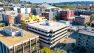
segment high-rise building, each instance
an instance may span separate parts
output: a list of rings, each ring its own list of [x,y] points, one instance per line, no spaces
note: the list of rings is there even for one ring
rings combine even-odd
[[[38,36],[33,33],[20,29],[17,28],[13,26],[9,26],[11,27],[0,28],[0,53],[38,53],[39,46],[38,39],[39,39]],[[3,29],[3,30],[2,31],[2,29]]]

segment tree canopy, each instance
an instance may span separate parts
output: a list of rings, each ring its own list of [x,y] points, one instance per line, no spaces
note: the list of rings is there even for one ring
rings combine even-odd
[[[91,16],[90,20],[91,22],[94,21],[94,14],[91,14],[90,18]]]
[[[65,50],[57,48],[55,50],[45,47],[39,51],[41,52],[39,53],[67,53]]]

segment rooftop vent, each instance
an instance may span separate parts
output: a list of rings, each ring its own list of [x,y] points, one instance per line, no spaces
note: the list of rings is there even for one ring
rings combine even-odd
[[[48,20],[46,20],[39,25],[42,25],[49,26],[50,25]]]
[[[22,30],[17,29],[10,27],[5,27],[5,29],[4,27],[2,31],[6,34],[4,35],[11,36],[23,36],[23,34]]]

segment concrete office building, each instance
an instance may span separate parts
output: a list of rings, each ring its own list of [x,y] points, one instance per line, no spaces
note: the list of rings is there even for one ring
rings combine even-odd
[[[35,32],[39,34],[41,46],[52,48],[53,47],[60,42],[64,40],[65,37],[69,37],[67,35],[68,30],[67,32],[68,27],[65,23],[53,22],[49,21],[46,21],[42,22],[31,24],[29,22],[28,26],[28,30]]]
[[[38,40],[38,36],[33,33],[20,29],[13,26],[9,26],[11,27],[7,27],[3,28],[4,27],[0,28],[0,53],[38,53],[39,45]],[[21,30],[21,32],[18,31]],[[28,34],[28,35],[27,36],[27,34]]]

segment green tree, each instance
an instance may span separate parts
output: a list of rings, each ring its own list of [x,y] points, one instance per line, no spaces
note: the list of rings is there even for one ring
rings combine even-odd
[[[3,7],[5,10],[9,10],[9,7],[4,5]]]
[[[53,20],[56,21],[56,16],[55,17],[54,15]]]
[[[87,22],[86,25],[90,26],[90,22]]]
[[[91,14],[90,19],[91,22],[94,21],[94,14]]]
[[[41,52],[39,53],[67,53],[65,50],[57,48],[55,50],[45,47],[39,51]]]
[[[4,27],[5,25],[3,22],[1,25],[0,23],[0,27]]]
[[[3,0],[0,0],[0,2],[3,2]]]
[[[55,50],[55,53],[66,53],[68,52],[62,49],[58,48]]]
[[[54,53],[54,51],[49,48],[45,47],[39,51],[41,52],[39,53]]]
[[[91,14],[90,17],[90,27],[92,23],[93,20],[94,22],[94,14]]]

